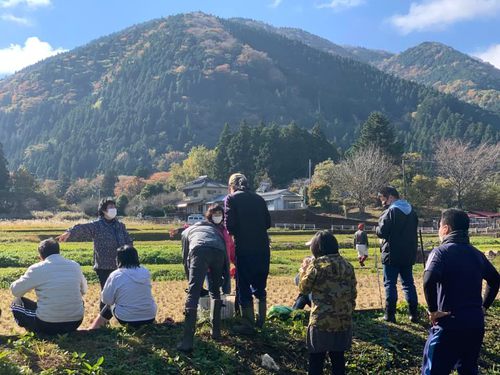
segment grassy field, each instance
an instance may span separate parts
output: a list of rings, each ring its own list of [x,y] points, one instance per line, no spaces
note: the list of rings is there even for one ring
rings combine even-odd
[[[11,298],[8,285],[25,271],[26,267],[37,261],[37,244],[40,239],[59,234],[74,223],[64,222],[0,222],[0,308],[4,311],[0,323],[0,374],[257,374],[269,373],[260,367],[260,355],[269,353],[281,367],[280,374],[304,374],[307,367],[304,339],[308,313],[302,313],[287,321],[273,321],[253,339],[240,339],[229,334],[232,320],[225,323],[225,337],[221,343],[214,343],[208,338],[209,326],[203,319],[199,324],[197,346],[192,356],[183,356],[174,349],[183,324],[160,324],[137,331],[132,331],[119,327],[113,321],[110,328],[96,332],[84,332],[52,338],[37,337],[27,334],[16,326],[8,311]],[[365,268],[358,266],[351,235],[338,235],[342,255],[355,265],[358,284],[357,312],[355,313],[354,344],[348,355],[348,374],[417,374],[420,365],[421,355],[428,325],[423,308],[420,324],[409,323],[403,305],[398,308],[398,325],[388,324],[381,320],[383,292],[380,268],[376,266],[375,247],[377,240],[370,235],[372,247]],[[159,307],[157,319],[159,323],[170,317],[181,323],[186,284],[181,263],[180,241],[168,240],[169,226],[130,221],[127,225],[140,253],[142,263],[150,270],[154,280],[153,292]],[[269,305],[291,305],[298,293],[293,280],[302,259],[310,253],[304,244],[311,236],[311,232],[301,233],[272,232],[271,276],[268,283]],[[91,285],[89,292],[85,297],[86,315],[82,328],[87,327],[98,312],[99,289],[92,267],[92,242],[70,242],[62,245],[63,255],[80,263]],[[482,374],[500,374],[500,303],[497,301],[488,318],[488,329],[481,359]],[[472,243],[483,251],[500,251],[500,240],[492,237],[473,237]],[[424,301],[421,285],[422,265],[415,265],[415,275],[420,301]],[[425,235],[423,241],[426,249],[430,249],[439,242],[436,235]],[[500,269],[500,257],[495,257],[494,264]]]

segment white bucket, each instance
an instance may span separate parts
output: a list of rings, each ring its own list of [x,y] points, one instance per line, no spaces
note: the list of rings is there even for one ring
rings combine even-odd
[[[234,317],[235,311],[235,295],[223,295],[221,298],[223,302],[223,305],[221,311],[221,319],[229,319]]]
[[[221,310],[221,319],[228,319],[234,317],[235,309],[235,295],[221,295],[221,299],[223,303]],[[204,314],[209,313],[210,309],[211,300],[209,296],[199,298],[198,311],[198,316],[200,317]]]
[[[201,297],[199,298],[198,309],[199,310],[210,310],[210,298],[207,294],[207,296]]]

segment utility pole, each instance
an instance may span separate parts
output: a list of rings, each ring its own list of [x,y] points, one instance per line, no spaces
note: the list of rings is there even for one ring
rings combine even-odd
[[[311,177],[312,169],[312,164],[311,159],[309,159],[308,164],[308,179],[307,186],[304,186],[302,194],[304,207],[306,207],[308,206],[307,195],[309,191],[309,188],[311,184],[311,180],[312,176]]]
[[[405,173],[405,160],[403,156],[402,161],[402,168],[403,186],[403,195],[406,200],[407,197],[406,178]]]

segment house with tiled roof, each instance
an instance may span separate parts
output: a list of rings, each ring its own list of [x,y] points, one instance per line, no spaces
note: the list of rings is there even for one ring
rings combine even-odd
[[[190,182],[183,187],[182,190],[184,194],[184,199],[176,204],[178,211],[187,215],[195,213],[199,213],[203,214],[212,203],[215,203],[213,198],[222,197],[223,198],[227,193],[227,185],[213,180],[207,176],[201,176]]]

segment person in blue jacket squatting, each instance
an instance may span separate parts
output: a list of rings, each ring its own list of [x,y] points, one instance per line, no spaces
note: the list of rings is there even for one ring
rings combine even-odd
[[[423,375],[449,374],[455,368],[459,374],[478,374],[478,358],[484,335],[484,314],[494,301],[498,292],[500,283],[500,275],[483,253],[470,244],[468,232],[469,226],[469,217],[463,210],[449,209],[442,213],[439,229],[440,246],[432,250],[426,265],[424,275],[424,292],[432,325],[424,351],[422,371]],[[483,278],[487,283],[484,300],[481,295]]]

